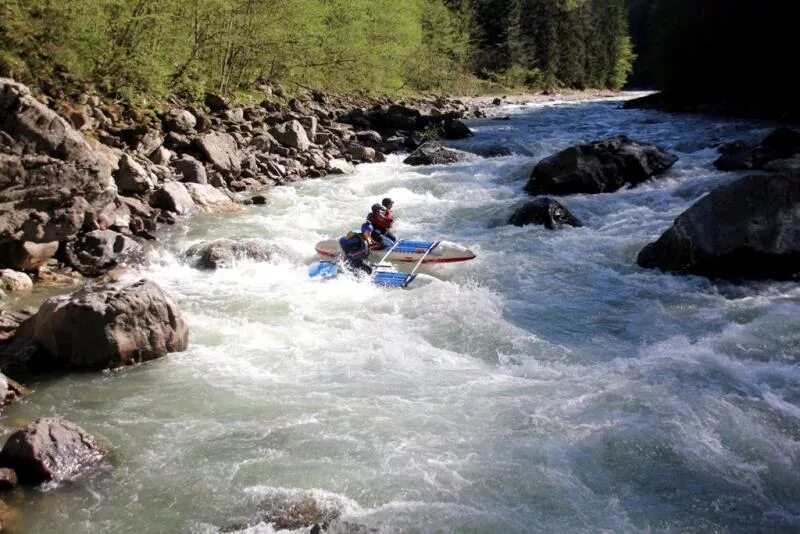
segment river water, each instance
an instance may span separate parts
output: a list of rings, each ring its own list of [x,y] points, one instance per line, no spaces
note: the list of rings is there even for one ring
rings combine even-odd
[[[512,120],[472,120],[475,138],[454,146],[505,144],[523,154],[490,159],[478,157],[447,167],[411,168],[393,156],[384,163],[358,167],[357,173],[271,189],[267,205],[234,215],[199,215],[165,232],[166,249],[154,251],[145,273],[176,296],[191,327],[190,350],[138,367],[98,374],[81,374],[33,384],[34,393],[5,416],[8,425],[47,415],[75,421],[110,445],[113,452],[109,465],[74,483],[14,493],[6,499],[23,508],[21,527],[26,532],[272,532],[263,511],[289,503],[308,503],[380,532],[496,532],[792,530],[800,528],[800,288],[797,284],[765,282],[734,285],[640,269],[634,262],[638,250],[661,234],[682,211],[715,186],[741,176],[714,170],[715,144],[734,139],[760,139],[771,124],[620,109],[617,101],[495,107],[492,113]],[[681,158],[664,176],[629,191],[561,199],[586,226],[553,230],[505,225],[513,209],[527,198],[522,190],[536,161],[570,144],[621,133],[666,147]],[[476,260],[426,270],[440,280],[415,290],[389,290],[352,279],[316,282],[306,278],[316,242],[357,227],[371,205],[387,195],[395,199],[396,234],[408,239],[448,239],[475,250]],[[202,273],[182,260],[182,252],[194,243],[219,237],[258,238],[284,251],[269,263],[242,262],[230,269]]]

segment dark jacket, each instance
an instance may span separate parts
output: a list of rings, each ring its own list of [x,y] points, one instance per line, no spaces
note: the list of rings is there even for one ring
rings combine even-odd
[[[364,237],[362,233],[351,232],[338,240],[341,248],[347,257],[351,259],[359,259],[363,260],[370,252],[369,242]]]

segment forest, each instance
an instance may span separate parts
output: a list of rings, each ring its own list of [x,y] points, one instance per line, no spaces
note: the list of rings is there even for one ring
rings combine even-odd
[[[781,102],[790,100],[788,54],[796,50],[791,26],[800,19],[799,3],[787,0],[758,3],[747,0],[429,0],[0,0],[0,75],[13,77],[54,96],[90,87],[110,96],[131,99],[177,97],[195,101],[208,91],[242,95],[275,81],[286,85],[289,90],[300,87],[379,94],[428,93],[464,94],[532,90],[640,87],[660,88],[677,99],[739,98]]]

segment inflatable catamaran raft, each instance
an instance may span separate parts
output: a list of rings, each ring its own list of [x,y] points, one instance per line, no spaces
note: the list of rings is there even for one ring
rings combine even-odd
[[[420,274],[415,274],[418,268],[425,263],[442,263],[464,261],[474,258],[475,254],[463,247],[454,243],[443,241],[432,242],[422,241],[398,240],[389,250],[381,249],[371,250],[370,259],[380,255],[380,259],[375,266],[370,280],[373,284],[386,287],[404,288],[415,287],[426,284],[435,279],[431,276]],[[333,262],[325,260],[311,266],[309,273],[310,278],[332,278],[341,274],[341,269]],[[339,251],[338,241],[328,240],[317,244],[316,249],[319,254],[326,257],[335,257]],[[410,273],[400,272],[393,267],[391,262],[406,263],[414,262],[414,266]],[[330,242],[336,247],[329,246]]]
[[[446,263],[466,261],[475,258],[475,254],[461,245],[447,241],[434,241],[400,240],[390,249],[373,249],[366,261],[376,261],[394,263],[416,263],[427,264]],[[333,258],[341,253],[338,240],[332,239],[319,242],[315,247],[318,254],[327,258]]]

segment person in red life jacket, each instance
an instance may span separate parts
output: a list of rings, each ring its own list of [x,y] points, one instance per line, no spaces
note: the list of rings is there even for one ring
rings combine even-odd
[[[371,237],[373,233],[373,226],[369,223],[364,223],[361,228],[361,232],[351,232],[339,239],[339,243],[344,255],[345,264],[348,269],[356,273],[360,271],[370,275],[372,274],[372,268],[364,262],[370,252],[370,246],[372,242]]]
[[[383,244],[383,248],[391,248],[398,239],[390,232],[394,220],[392,210],[393,202],[390,198],[384,198],[380,204],[374,204],[371,209],[371,213],[367,214],[367,221],[373,225],[374,229],[373,241]]]

